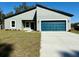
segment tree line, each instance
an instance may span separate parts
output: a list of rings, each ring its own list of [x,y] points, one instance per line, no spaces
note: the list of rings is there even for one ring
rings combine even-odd
[[[72,29],[79,31],[79,22],[75,22],[77,23],[72,23],[71,26]]]
[[[0,24],[2,24],[4,18],[7,17],[8,17],[21,12],[29,9],[33,7],[35,7],[33,6],[35,5],[29,6],[24,2],[22,3],[18,6],[14,6],[13,8],[14,12],[12,11],[8,12],[10,13],[4,14],[4,13],[2,9],[0,7]]]

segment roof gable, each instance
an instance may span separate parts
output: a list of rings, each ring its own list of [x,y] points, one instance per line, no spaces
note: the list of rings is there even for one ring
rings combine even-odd
[[[48,10],[56,12],[64,15],[72,17],[73,15],[69,13],[58,10],[49,8],[38,4],[36,6],[28,10],[23,11],[21,12],[8,17],[3,18],[6,19],[20,14],[30,11],[34,9],[36,9],[36,7],[40,7]]]
[[[19,13],[12,15],[8,17],[3,18],[6,19],[17,15],[30,11],[36,9],[36,7],[34,7],[28,10],[23,11]]]
[[[38,4],[36,6],[46,9],[52,11],[62,14],[68,16],[72,17],[73,15],[69,13],[62,11],[56,9],[52,9]]]

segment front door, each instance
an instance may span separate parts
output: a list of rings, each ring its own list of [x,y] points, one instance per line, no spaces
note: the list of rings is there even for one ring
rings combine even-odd
[[[31,22],[30,25],[31,25],[31,29],[35,30],[35,26],[34,22]]]

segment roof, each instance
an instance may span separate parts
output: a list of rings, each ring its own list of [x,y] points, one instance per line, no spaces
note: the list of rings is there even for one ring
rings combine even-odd
[[[63,11],[61,11],[56,9],[52,9],[41,5],[37,4],[37,6],[42,8],[50,10],[61,14],[65,14],[64,15],[72,17],[74,15]]]
[[[34,9],[36,9],[36,7],[34,7],[28,10],[23,11],[19,13],[6,17],[3,19],[6,19],[17,15],[30,11]]]
[[[5,19],[18,15],[32,10],[35,9],[37,8],[35,7],[40,7],[45,9],[53,11],[64,15],[72,17],[74,15],[63,11],[61,11],[56,9],[52,9],[38,4],[36,4],[36,6],[28,10],[23,11],[19,13],[9,16],[4,18]]]

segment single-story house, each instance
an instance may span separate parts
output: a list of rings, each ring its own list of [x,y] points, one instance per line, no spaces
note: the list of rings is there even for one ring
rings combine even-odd
[[[17,29],[22,30],[25,28],[30,30],[41,31],[67,31],[71,29],[71,18],[73,15],[69,13],[54,9],[53,9],[40,5],[37,4],[36,6],[28,10],[21,12],[17,14],[15,14],[9,17],[6,17],[4,20],[4,28],[7,29],[16,29],[19,30]]]

